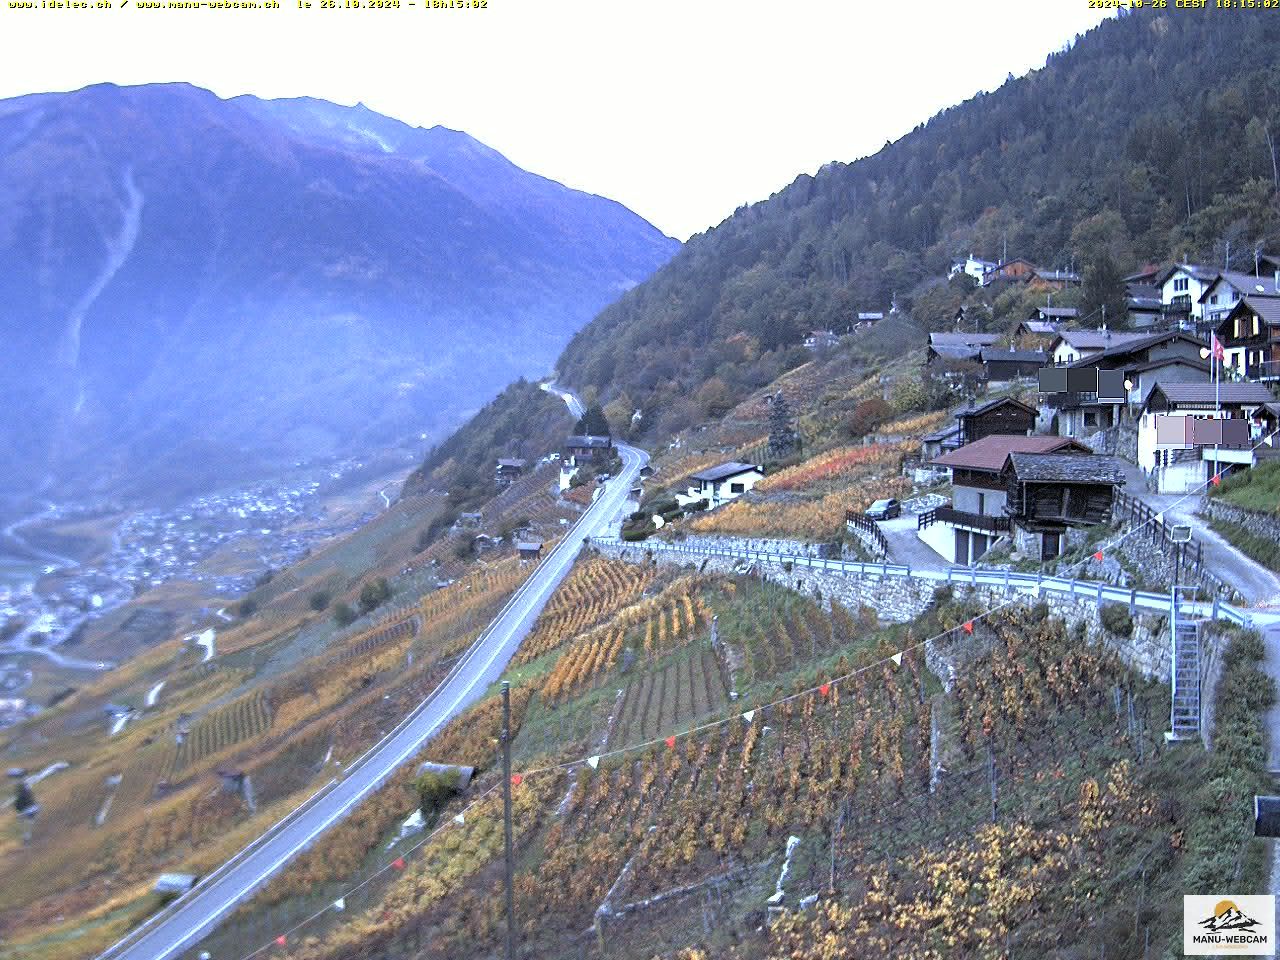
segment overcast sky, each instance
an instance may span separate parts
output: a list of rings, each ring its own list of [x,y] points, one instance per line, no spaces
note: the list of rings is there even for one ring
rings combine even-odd
[[[123,84],[184,80],[223,95],[315,96],[346,104],[362,101],[373,109],[423,127],[440,124],[466,131],[531,171],[616,199],[682,241],[831,160],[850,161],[873,152],[941,109],[1043,64],[1044,58],[1102,19],[1082,0],[1043,0],[1014,12],[939,0],[874,4],[861,0],[737,0],[490,0],[486,10],[393,10],[297,9],[297,0],[282,0],[281,11],[141,10],[116,0],[112,11],[0,10],[0,96],[76,88],[102,80]]]

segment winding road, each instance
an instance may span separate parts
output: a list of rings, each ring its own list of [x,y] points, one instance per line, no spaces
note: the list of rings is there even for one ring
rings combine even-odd
[[[482,695],[498,679],[556,587],[569,572],[584,540],[606,530],[625,502],[632,483],[649,456],[639,449],[617,444],[624,467],[512,597],[442,683],[371,750],[348,767],[342,779],[334,781],[187,893],[104,953],[98,960],[166,960],[197,944],[230,911],[334,824],[340,821],[402,765],[413,758],[439,729]],[[582,407],[574,396],[558,388],[551,388],[579,415]]]

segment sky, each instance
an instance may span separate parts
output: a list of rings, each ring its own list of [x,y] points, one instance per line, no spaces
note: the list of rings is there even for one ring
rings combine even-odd
[[[263,97],[314,96],[349,105],[356,103],[419,126],[441,124],[470,133],[522,167],[583,190],[614,198],[680,240],[714,226],[743,204],[759,200],[832,160],[850,161],[869,155],[942,109],[1043,64],[1045,57],[1103,19],[1082,0],[1043,0],[1011,17],[978,6],[935,0],[901,3],[759,0],[489,0],[485,9],[408,9],[345,9],[281,0],[280,10],[143,9],[115,0],[113,9],[11,9],[6,0],[0,10],[0,97],[77,88],[93,83],[191,82],[226,97],[247,93]]]

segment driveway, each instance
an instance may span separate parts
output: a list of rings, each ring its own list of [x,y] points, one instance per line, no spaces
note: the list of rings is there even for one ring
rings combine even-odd
[[[1122,461],[1126,477],[1125,491],[1141,500],[1156,510],[1164,513],[1168,522],[1191,526],[1195,539],[1203,543],[1205,564],[1210,571],[1237,589],[1251,607],[1280,604],[1280,576],[1243,554],[1208,526],[1206,520],[1195,513],[1200,500],[1199,494],[1156,494],[1147,492],[1142,472],[1134,465]]]
[[[918,520],[915,514],[905,513],[890,520],[877,522],[888,543],[889,547],[889,561],[896,563],[906,564],[915,569],[945,569],[948,565],[944,559],[917,536]]]

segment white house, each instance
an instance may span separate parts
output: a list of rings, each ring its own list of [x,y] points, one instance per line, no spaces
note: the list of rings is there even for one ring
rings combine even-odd
[[[1176,312],[1185,311],[1192,320],[1200,320],[1202,316],[1201,298],[1217,277],[1218,271],[1199,264],[1174,264],[1155,281],[1162,303],[1168,312]]]
[[[1096,330],[1061,330],[1050,345],[1051,362],[1057,366],[1065,366],[1115,347],[1142,339],[1150,335],[1145,333],[1119,332],[1103,328]]]
[[[1157,493],[1184,493],[1199,490],[1215,473],[1224,474],[1257,464],[1258,460],[1280,452],[1273,444],[1256,445],[1275,429],[1276,407],[1272,393],[1264,383],[1212,382],[1171,382],[1155,384],[1144,402],[1138,428],[1137,462]]]
[[[994,269],[998,265],[993,261],[987,261],[976,258],[971,254],[966,258],[954,260],[948,278],[952,278],[961,273],[970,277],[976,284],[982,284],[987,273]]]
[[[691,481],[687,495],[677,494],[676,499],[682,506],[697,501],[706,501],[711,508],[740,496],[754,487],[765,476],[761,466],[738,462],[727,462],[689,476]]]

